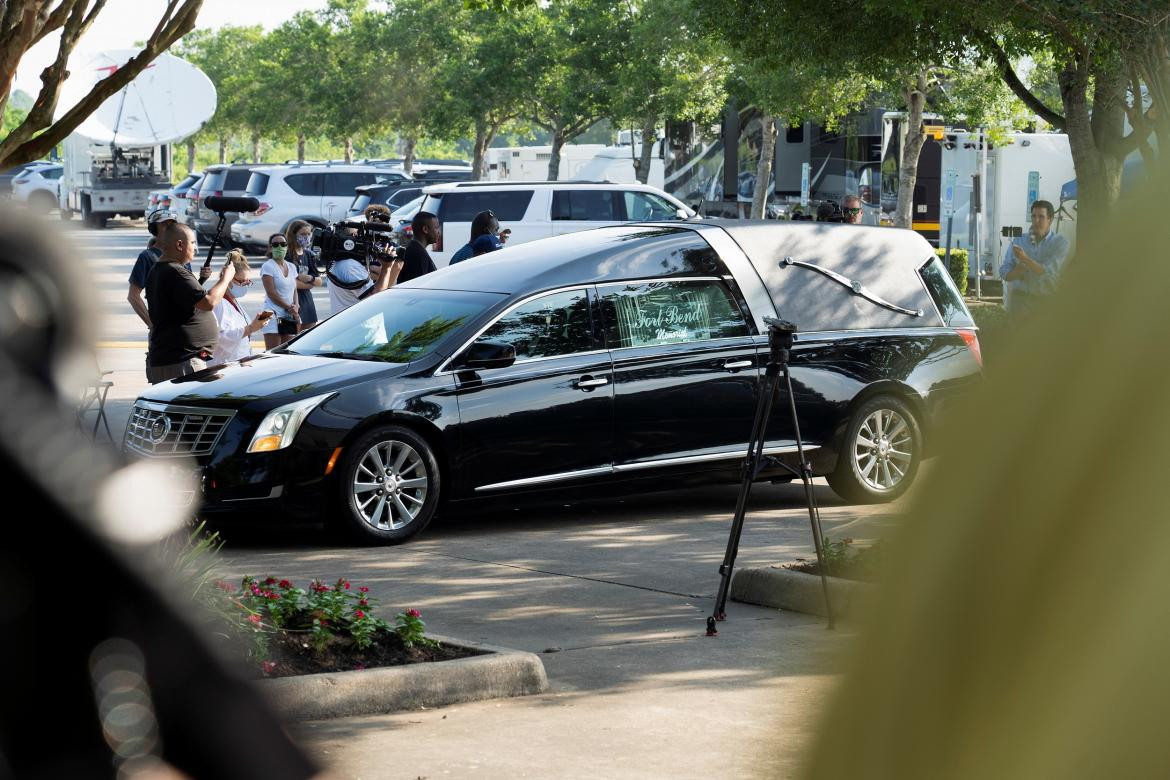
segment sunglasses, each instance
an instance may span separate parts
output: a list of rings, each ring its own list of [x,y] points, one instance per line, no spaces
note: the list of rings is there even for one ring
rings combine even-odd
[[[270,246],[275,247],[284,247],[288,246],[287,241],[281,241],[270,244]]]
[[[850,207],[843,209],[844,213],[851,216],[859,214],[862,212],[862,209],[858,207]]]

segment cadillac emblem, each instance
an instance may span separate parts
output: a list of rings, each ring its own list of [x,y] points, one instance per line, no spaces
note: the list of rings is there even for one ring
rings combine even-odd
[[[170,420],[164,413],[155,418],[152,423],[150,429],[151,442],[156,445],[162,443],[170,432],[171,428]]]

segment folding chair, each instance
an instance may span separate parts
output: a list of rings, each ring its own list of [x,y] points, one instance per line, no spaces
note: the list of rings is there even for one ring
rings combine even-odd
[[[111,442],[115,441],[109,426],[105,408],[107,394],[114,382],[104,378],[113,372],[109,370],[99,371],[98,376],[83,387],[77,411],[78,426],[84,430],[86,425],[85,416],[89,411],[95,411],[96,415],[91,435],[95,441],[98,434],[99,425],[104,425],[107,434]]]

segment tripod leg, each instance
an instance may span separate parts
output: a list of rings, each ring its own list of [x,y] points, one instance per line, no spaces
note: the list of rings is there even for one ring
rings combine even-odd
[[[835,618],[832,607],[826,571],[822,529],[821,528],[819,510],[813,488],[811,466],[805,458],[789,368],[786,362],[783,367],[784,377],[792,418],[800,463],[800,471],[806,499],[815,550],[817,555],[829,629],[835,628]]]
[[[218,242],[226,221],[226,214],[220,213],[219,220],[215,233],[212,238],[204,264],[205,269],[211,266],[213,254]]]
[[[726,618],[725,608],[731,576],[738,550],[748,500],[752,486],[762,461],[768,421],[771,413],[773,399],[778,386],[778,370],[769,364],[762,384],[747,454],[744,464],[742,481],[723,563],[719,568],[721,580],[712,617],[708,622],[708,635],[714,635],[714,621],[720,621]]]

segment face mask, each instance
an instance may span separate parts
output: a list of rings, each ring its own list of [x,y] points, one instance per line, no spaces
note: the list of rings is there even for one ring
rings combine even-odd
[[[230,292],[233,298],[239,299],[246,295],[250,288],[250,286],[242,286],[234,284],[230,286]]]
[[[283,260],[287,253],[287,246],[275,246],[271,248],[271,253],[273,258],[277,260]]]
[[[311,243],[312,237],[307,235],[298,235],[297,238],[297,242],[299,246],[303,248],[307,248]]]

